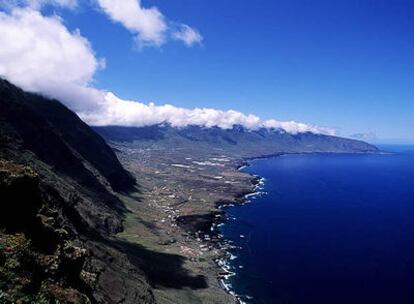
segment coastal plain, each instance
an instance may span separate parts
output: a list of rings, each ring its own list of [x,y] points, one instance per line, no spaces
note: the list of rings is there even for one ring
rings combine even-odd
[[[223,204],[243,201],[243,196],[253,191],[256,178],[236,169],[242,165],[243,160],[223,153],[220,149],[214,150],[174,149],[161,147],[155,143],[144,145],[137,143],[111,143],[125,169],[131,172],[139,182],[136,193],[123,197],[129,211],[124,225],[125,229],[118,237],[132,244],[136,244],[158,254],[146,258],[142,266],[152,285],[157,303],[233,303],[236,299],[224,290],[221,279],[230,273],[218,267],[218,260],[226,258],[226,250],[233,245],[221,239],[217,226],[225,220],[225,215],[220,208]],[[131,249],[131,259],[138,259],[141,253]]]
[[[221,207],[230,204],[242,204],[246,202],[245,196],[255,191],[259,178],[240,171],[239,168],[247,164],[248,159],[278,155],[282,153],[345,152],[371,153],[376,151],[375,147],[362,142],[334,137],[312,134],[291,134],[278,130],[260,129],[253,132],[237,125],[231,129],[191,127],[177,128],[167,125],[160,125],[149,127],[138,128],[118,127],[94,127],[95,131],[102,136],[113,149],[124,168],[133,174],[138,184],[135,192],[122,198],[129,211],[124,222],[124,231],[116,236],[129,244],[124,251],[146,275],[154,291],[156,303],[243,303],[226,282],[228,277],[232,275],[231,269],[227,266],[227,261],[231,256],[227,251],[235,246],[229,241],[222,238],[219,227],[228,219]]]

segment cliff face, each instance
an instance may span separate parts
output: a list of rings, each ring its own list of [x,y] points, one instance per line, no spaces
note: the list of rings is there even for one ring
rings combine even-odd
[[[134,178],[124,169],[111,149],[104,140],[59,102],[24,92],[6,81],[0,79],[0,296],[2,303],[48,303],[57,300],[61,303],[154,303],[153,294],[142,271],[130,263],[127,257],[112,245],[111,234],[122,229],[125,207],[114,192],[131,190],[135,184]]]
[[[16,142],[16,134],[20,140],[21,148],[29,150],[45,163],[52,166],[61,173],[67,175],[81,183],[90,186],[97,186],[94,175],[84,166],[80,160],[88,163],[102,175],[110,184],[115,191],[122,191],[130,189],[135,182],[131,175],[123,169],[112,150],[101,137],[96,134],[92,129],[79,119],[77,115],[55,100],[51,100],[32,94],[27,94],[5,81],[0,81],[0,94],[1,102],[0,107],[1,117],[8,128],[3,131],[3,135],[7,137],[7,129],[15,133],[10,139]]]

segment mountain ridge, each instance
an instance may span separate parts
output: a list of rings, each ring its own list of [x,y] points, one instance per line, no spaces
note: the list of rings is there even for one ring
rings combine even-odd
[[[222,129],[218,127],[213,127],[209,128],[197,126],[190,126],[177,128],[164,124],[145,127],[130,127],[114,126],[98,127],[94,126],[93,129],[109,141],[120,142],[129,142],[140,141],[150,143],[156,143],[165,147],[169,145],[172,147],[192,148],[197,149],[197,144],[204,147],[218,148],[248,157],[261,156],[275,153],[316,152],[340,152],[363,153],[374,153],[380,151],[376,147],[365,142],[357,140],[308,132],[302,133],[292,134],[280,129],[269,129],[263,128],[255,130],[249,130],[241,126],[234,125],[232,129]]]

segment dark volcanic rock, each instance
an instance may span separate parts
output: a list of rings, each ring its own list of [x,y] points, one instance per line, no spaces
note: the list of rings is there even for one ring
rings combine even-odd
[[[23,148],[32,151],[42,161],[54,167],[54,169],[88,186],[95,186],[99,191],[99,185],[94,176],[79,160],[84,160],[91,164],[102,176],[106,178],[115,191],[128,191],[135,183],[134,179],[120,164],[115,154],[102,138],[95,133],[90,127],[80,120],[78,116],[56,100],[50,100],[37,95],[26,93],[4,80],[0,80],[0,119],[12,130],[17,133]],[[2,125],[2,132],[7,133]]]
[[[72,112],[58,102],[24,92],[6,81],[0,80],[0,287],[0,302],[13,303],[155,303],[153,293],[142,270],[131,263],[127,255],[111,244],[111,234],[122,230],[125,208],[114,191],[129,191],[135,184],[135,180],[121,165],[114,153],[104,140],[85,124]]]

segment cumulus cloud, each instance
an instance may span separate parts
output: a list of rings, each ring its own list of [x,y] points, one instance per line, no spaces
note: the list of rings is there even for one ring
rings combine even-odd
[[[97,0],[99,5],[110,18],[112,20],[120,23],[130,31],[136,35],[136,40],[142,45],[153,44],[158,46],[164,43],[166,38],[166,32],[168,27],[164,15],[155,7],[147,8],[143,8],[139,0]]]
[[[174,39],[182,41],[188,46],[191,46],[202,41],[202,36],[198,31],[185,24],[178,24],[178,29],[174,30],[172,25],[173,23],[168,21],[166,17],[156,7],[144,8],[139,0],[97,0],[97,3],[112,21],[120,23],[134,35],[137,42],[140,47],[151,45],[160,46],[165,43],[170,36]]]
[[[69,32],[58,17],[46,17],[36,10],[26,9],[15,9],[9,14],[0,11],[0,75],[29,91],[40,92],[69,102],[74,110],[78,110],[90,104],[90,107],[97,102],[95,95],[99,95],[97,91],[89,87],[96,71],[103,66],[103,60],[97,59],[87,39],[81,36],[80,31]],[[82,100],[77,98],[81,93],[86,95]]]
[[[188,109],[176,107],[172,105],[162,105],[158,106],[152,103],[148,104],[119,98],[112,93],[97,89],[93,85],[93,76],[99,69],[104,68],[104,61],[97,58],[88,40],[82,36],[79,30],[72,32],[66,28],[59,17],[53,16],[43,16],[39,11],[29,8],[15,8],[10,13],[0,12],[0,76],[5,78],[28,91],[39,93],[60,100],[75,112],[89,124],[96,125],[147,126],[161,123],[167,123],[177,127],[192,125],[211,127],[231,128],[235,125],[241,125],[249,129],[255,129],[263,127],[272,128],[280,128],[292,133],[305,132],[325,133],[332,134],[331,130],[294,122],[280,122],[275,120],[263,121],[255,115],[246,115],[235,110],[226,111],[204,108]]]
[[[93,0],[98,6],[108,17],[111,20],[122,25],[133,34],[138,46],[140,47],[151,46],[161,46],[170,39],[183,42],[186,46],[190,47],[196,44],[201,44],[203,38],[198,30],[185,24],[169,21],[160,11],[157,7],[143,7],[140,0]],[[24,7],[39,10],[46,6],[52,6],[72,9],[78,6],[78,0],[0,0],[0,8],[11,10]]]

